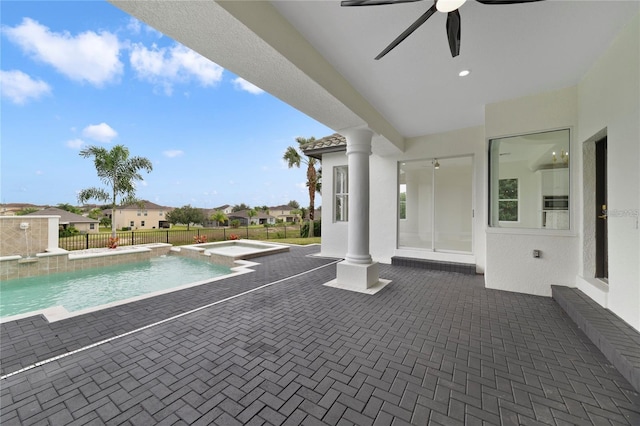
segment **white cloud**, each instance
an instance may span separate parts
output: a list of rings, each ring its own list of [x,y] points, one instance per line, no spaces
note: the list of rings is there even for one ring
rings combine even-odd
[[[296,183],[295,186],[301,189],[306,189],[307,187],[306,188],[306,183],[304,182],[300,182],[302,183]]]
[[[41,80],[36,80],[19,70],[5,71],[0,70],[0,85],[2,96],[7,98],[16,104],[22,105],[26,103],[30,100],[34,100],[51,93],[51,87],[45,82]]]
[[[104,122],[96,125],[90,125],[84,128],[82,132],[82,135],[87,138],[100,142],[107,143],[111,142],[118,135],[116,131]]]
[[[195,80],[205,87],[215,86],[222,78],[223,68],[184,46],[177,44],[169,48],[160,48],[154,44],[150,49],[140,43],[131,45],[130,61],[132,67],[140,79],[150,82],[162,88],[167,95],[171,95],[173,91],[173,85],[177,83],[183,83]]]
[[[169,158],[174,158],[180,156],[181,156],[185,153],[181,150],[165,150],[167,151],[163,151],[163,155]]]
[[[68,141],[64,144],[68,147],[74,149],[80,149],[84,145],[84,141],[80,139],[73,139]]]
[[[129,32],[136,35],[141,33],[142,24],[138,19],[131,17],[128,22],[126,27]]]
[[[264,93],[264,90],[256,86],[240,77],[238,77],[232,81],[235,88],[239,90],[245,91],[252,94],[258,95]]]
[[[123,72],[123,65],[119,58],[120,44],[116,35],[106,31],[97,32],[89,31],[74,36],[67,32],[55,33],[47,27],[29,18],[24,18],[21,24],[15,27],[4,27],[3,31],[11,41],[19,45],[24,52],[36,60],[50,65],[73,81],[86,82],[99,87],[109,82],[116,81]]]

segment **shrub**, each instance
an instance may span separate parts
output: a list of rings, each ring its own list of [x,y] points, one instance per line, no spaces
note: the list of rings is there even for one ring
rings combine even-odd
[[[305,222],[301,227],[300,232],[300,236],[303,238],[307,238],[309,235],[309,222]],[[320,237],[321,235],[321,222],[319,219],[318,221],[314,221],[314,237]]]
[[[130,231],[131,229],[131,227],[123,227],[122,226],[121,231]]]
[[[193,237],[194,241],[195,244],[206,243],[207,241],[207,236],[205,235],[197,235]]]
[[[235,219],[230,222],[230,226],[233,228],[239,228],[240,224],[240,220],[236,219]]]
[[[119,238],[118,237],[112,238],[114,237],[109,237],[107,246],[109,249],[113,249],[117,248],[119,240]]]
[[[68,227],[59,229],[59,237],[68,237],[79,234],[80,233],[75,227],[71,226]]]

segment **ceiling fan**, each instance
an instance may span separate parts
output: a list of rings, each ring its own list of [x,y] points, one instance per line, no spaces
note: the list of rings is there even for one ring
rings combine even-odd
[[[460,14],[458,8],[464,4],[467,0],[434,0],[434,4],[375,58],[377,61],[383,57],[398,45],[429,19],[436,11],[447,13],[446,29],[450,50],[453,58],[458,56],[460,51],[460,31],[461,23]],[[343,0],[341,6],[365,6],[384,5],[420,1],[422,0]],[[475,0],[480,3],[490,5],[497,5],[527,3],[540,1],[544,0]]]

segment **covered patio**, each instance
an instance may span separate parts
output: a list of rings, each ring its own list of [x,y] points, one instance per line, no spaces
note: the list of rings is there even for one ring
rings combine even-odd
[[[303,425],[550,424],[638,424],[640,420],[640,396],[552,298],[486,289],[481,276],[381,264],[381,272],[393,281],[374,296],[323,286],[336,276],[335,260],[308,256],[320,251],[315,245],[259,259],[255,273],[228,279],[200,289],[190,289],[50,324],[38,317],[2,324],[2,424],[135,424]]]

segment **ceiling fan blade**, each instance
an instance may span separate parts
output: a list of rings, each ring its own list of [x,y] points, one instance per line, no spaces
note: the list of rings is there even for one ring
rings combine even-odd
[[[420,1],[422,0],[344,0],[340,3],[342,7],[357,6],[365,6],[386,5],[400,3],[404,3]]]
[[[480,3],[490,5],[511,4],[517,4],[534,2],[545,1],[543,0],[475,0]]]
[[[454,57],[458,56],[460,51],[461,20],[460,15],[457,9],[453,11],[448,13],[446,25],[447,34],[450,50],[453,58]]]
[[[436,7],[435,3],[433,5],[399,36],[377,56],[374,60],[378,60],[382,58],[416,30],[418,28],[428,20],[436,11]]]

